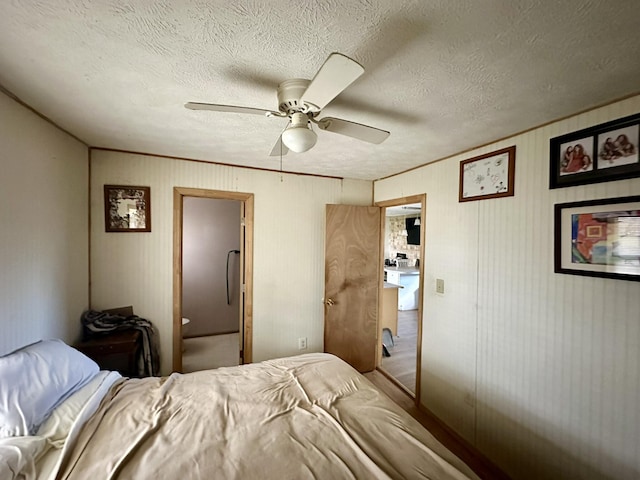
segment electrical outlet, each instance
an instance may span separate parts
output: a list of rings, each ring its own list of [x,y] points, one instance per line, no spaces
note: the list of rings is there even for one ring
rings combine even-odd
[[[442,279],[436,279],[436,293],[443,294],[444,294],[444,280]]]
[[[298,340],[298,349],[301,350],[307,349],[307,338],[305,337],[300,337]]]

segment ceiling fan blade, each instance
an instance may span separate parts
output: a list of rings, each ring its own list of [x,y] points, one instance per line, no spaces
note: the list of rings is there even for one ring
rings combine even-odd
[[[373,127],[353,122],[331,117],[327,117],[317,121],[318,126],[320,129],[347,136],[371,143],[378,144],[382,143],[390,134],[390,132]]]
[[[360,64],[346,56],[339,53],[333,52],[327,59],[315,76],[300,99],[300,101],[306,103],[315,107],[319,110],[323,109],[326,105],[364,73],[364,69]]]
[[[193,110],[204,110],[224,112],[241,113],[260,115],[265,116],[269,113],[273,113],[269,110],[259,109],[255,108],[235,106],[224,105],[203,103],[193,102],[189,102],[185,104],[185,108]]]
[[[275,156],[277,157],[286,155],[288,153],[289,149],[282,141],[282,135],[280,135],[271,152],[269,156]]]

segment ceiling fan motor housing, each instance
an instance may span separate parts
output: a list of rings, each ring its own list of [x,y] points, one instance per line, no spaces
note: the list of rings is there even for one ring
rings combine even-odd
[[[302,79],[290,79],[284,81],[278,85],[277,93],[279,110],[290,115],[296,112],[314,111],[308,106],[299,101],[310,83],[310,80]],[[315,112],[320,111],[316,109]]]

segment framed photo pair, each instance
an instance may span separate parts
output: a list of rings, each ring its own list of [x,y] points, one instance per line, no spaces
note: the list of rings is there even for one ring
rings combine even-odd
[[[634,115],[557,137],[550,139],[550,189],[631,178],[640,176],[640,160],[638,149],[640,142],[640,114]]]

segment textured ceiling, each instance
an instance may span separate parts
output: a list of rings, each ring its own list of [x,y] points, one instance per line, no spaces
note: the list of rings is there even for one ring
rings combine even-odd
[[[361,179],[376,179],[442,158],[639,91],[640,13],[637,0],[598,1],[556,0],[434,0],[412,1],[354,0],[326,1],[244,0],[119,1],[111,0],[1,0],[0,5],[0,85],[27,104],[91,146],[166,155],[280,170],[280,158],[268,156],[287,120],[240,114],[186,110],[183,103],[193,101],[277,109],[276,84],[288,78],[312,78],[329,54],[337,50],[364,65],[365,73],[323,110],[323,114],[390,130],[391,136],[379,146],[320,130],[317,146],[303,154],[288,153],[282,160],[282,170]]]

